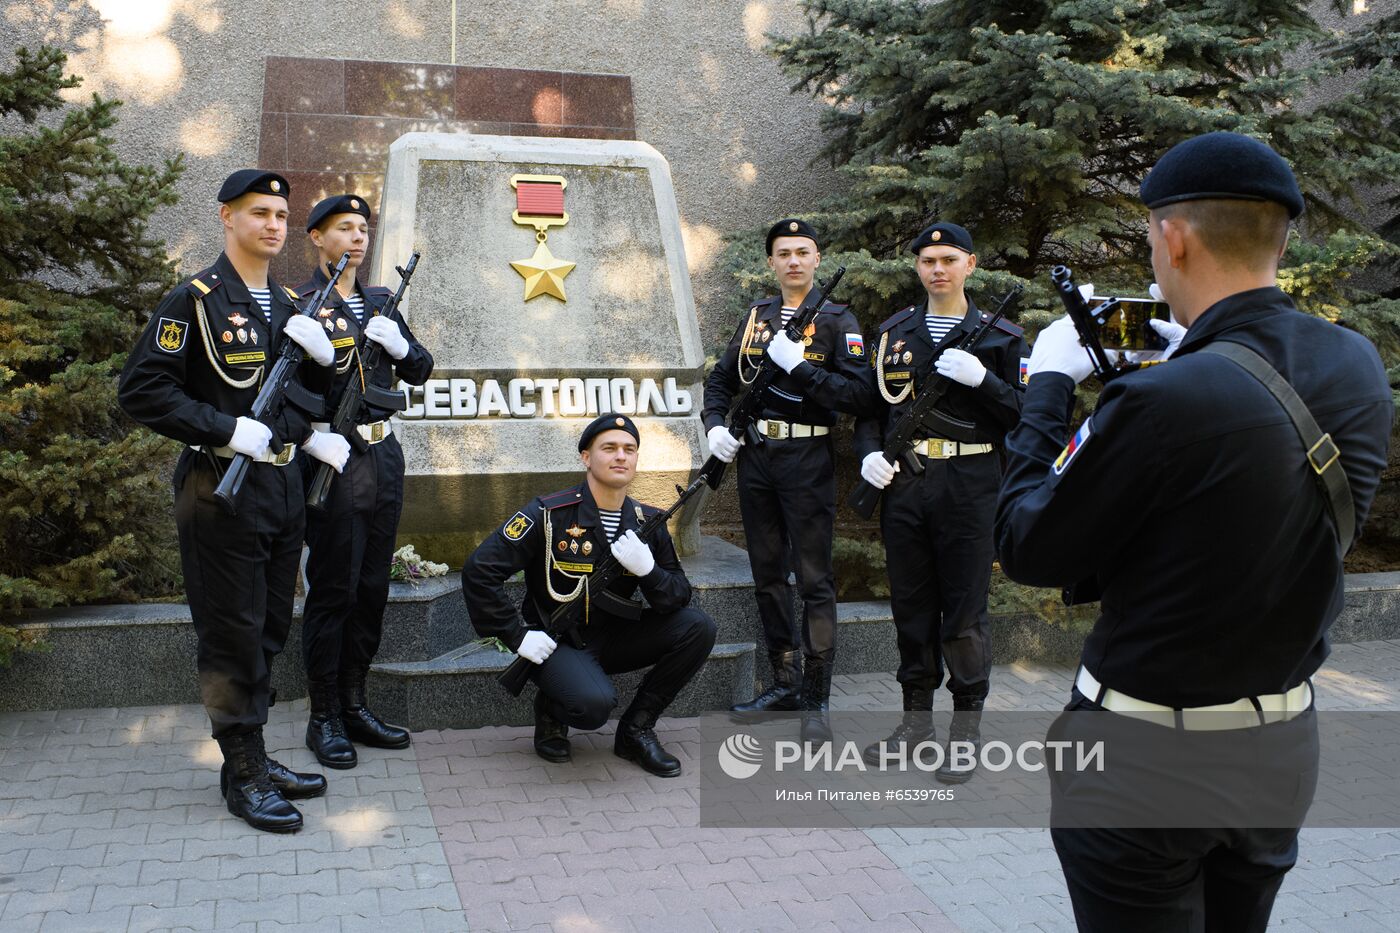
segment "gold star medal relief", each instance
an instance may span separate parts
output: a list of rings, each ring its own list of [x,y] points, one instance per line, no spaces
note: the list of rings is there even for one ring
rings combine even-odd
[[[511,177],[510,183],[516,192],[517,209],[512,213],[515,224],[535,227],[537,246],[534,254],[530,259],[510,262],[512,268],[524,278],[524,300],[528,301],[542,294],[550,295],[561,301],[567,301],[563,280],[575,267],[575,263],[556,259],[547,247],[547,229],[552,226],[564,226],[568,221],[568,215],[564,210],[564,192],[567,182],[562,176],[518,174]]]

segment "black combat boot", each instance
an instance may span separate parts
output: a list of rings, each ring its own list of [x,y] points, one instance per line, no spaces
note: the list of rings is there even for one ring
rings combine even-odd
[[[738,713],[780,711],[794,711],[800,709],[800,686],[802,679],[801,654],[796,650],[785,652],[769,652],[773,673],[773,682],[768,688],[749,701],[732,706],[731,710]]]
[[[682,773],[680,761],[665,751],[654,731],[656,721],[669,701],[655,695],[639,692],[619,720],[615,741],[614,752],[618,757],[635,762],[648,772],[661,777],[675,777]]]
[[[543,691],[537,691],[534,703],[535,726],[534,739],[534,747],[537,755],[547,761],[554,763],[568,762],[571,758],[571,745],[568,739],[568,727],[549,714],[546,707],[547,700]]]
[[[321,774],[295,772],[284,765],[266,756],[262,733],[258,731],[257,735],[258,751],[266,762],[268,775],[271,782],[287,800],[318,797],[325,793],[327,786],[326,779]],[[222,797],[227,797],[230,767],[226,760],[221,769],[220,780],[220,792]]]
[[[228,778],[224,796],[229,812],[242,819],[255,829],[269,832],[286,833],[298,831],[303,825],[302,815],[282,794],[269,778],[266,760],[262,753],[261,729],[219,738],[218,742],[224,757]]]
[[[965,782],[973,776],[977,766],[977,757],[981,747],[980,722],[984,704],[984,697],[954,697],[954,710],[950,728],[948,752],[943,766],[935,772],[936,779],[943,783],[958,784]],[[967,764],[954,761],[955,743],[972,743],[971,758]]]
[[[337,686],[333,681],[313,681],[308,684],[310,695],[310,716],[306,733],[306,744],[321,764],[332,769],[350,769],[357,765],[357,757],[354,747],[347,736],[341,715]]]
[[[341,670],[339,680],[341,717],[347,737],[354,742],[374,748],[397,749],[408,747],[411,741],[410,733],[406,729],[383,722],[366,704],[366,682],[368,666]]]
[[[901,722],[885,740],[872,743],[863,750],[863,757],[866,763],[879,767],[885,763],[884,753],[888,750],[892,753],[897,752],[903,742],[903,751],[898,758],[890,760],[892,765],[902,759],[906,763],[912,760],[913,749],[920,743],[936,741],[936,732],[931,715],[933,693],[931,689],[913,684],[902,684],[904,714]]]
[[[832,733],[828,716],[830,686],[835,652],[829,659],[812,656],[805,657],[801,691],[801,708],[803,712],[801,730],[802,742],[817,745],[832,741]]]

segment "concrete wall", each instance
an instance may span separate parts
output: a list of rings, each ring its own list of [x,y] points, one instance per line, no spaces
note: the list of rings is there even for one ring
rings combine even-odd
[[[658,0],[457,0],[456,64],[630,75],[632,80],[637,137],[657,148],[671,162],[704,339],[712,344],[730,323],[707,314],[727,285],[714,270],[724,232],[749,228],[808,203],[836,180],[830,169],[809,169],[811,154],[820,144],[817,102],[788,94],[788,82],[763,50],[764,34],[806,28],[796,0],[706,0],[702,3],[675,3]],[[20,44],[55,43],[71,51],[70,67],[85,78],[81,96],[94,91],[126,101],[117,133],[121,153],[145,161],[184,151],[189,166],[180,186],[181,203],[158,214],[159,227],[186,272],[197,271],[222,245],[211,192],[229,171],[256,163],[266,56],[294,56],[436,63],[451,62],[451,0],[316,0],[300,4],[244,0],[8,0],[0,5],[0,54]]]

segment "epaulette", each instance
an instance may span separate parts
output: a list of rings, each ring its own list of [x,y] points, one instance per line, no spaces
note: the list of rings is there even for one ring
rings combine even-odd
[[[645,516],[649,517],[652,515],[660,513],[662,510],[656,507],[632,498],[627,496],[627,501],[633,505],[641,508]]]
[[[298,301],[300,297],[297,292],[291,288],[282,285],[282,287],[287,296],[294,301]]]
[[[223,283],[213,267],[209,267],[190,279],[186,286],[199,298],[206,296]]]
[[[393,293],[391,289],[383,286],[368,286],[363,288],[366,295],[378,297],[390,297]]]
[[[823,313],[840,313],[848,309],[847,305],[828,302],[819,310]]]
[[[582,498],[581,488],[576,486],[565,490],[541,496],[540,501],[543,508],[547,510],[578,503]]]
[[[918,305],[911,305],[897,312],[879,325],[878,330],[883,332],[900,323],[907,319],[918,307]]]
[[[774,302],[781,303],[781,296],[769,296],[751,303],[750,308],[750,312],[760,311]]]
[[[1024,334],[1024,329],[1003,317],[997,321],[995,327],[1009,334],[1014,337],[1020,337]],[[991,315],[985,312],[980,312],[982,321],[984,322],[990,319]]]

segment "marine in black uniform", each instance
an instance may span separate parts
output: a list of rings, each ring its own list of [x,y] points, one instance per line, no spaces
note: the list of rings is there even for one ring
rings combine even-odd
[[[1310,679],[1328,655],[1327,631],[1343,605],[1342,541],[1297,429],[1279,401],[1242,367],[1217,352],[1242,344],[1285,378],[1341,454],[1326,470],[1344,469],[1360,529],[1378,487],[1393,416],[1390,389],[1376,349],[1361,335],[1298,311],[1274,281],[1290,223],[1304,202],[1288,165],[1263,143],[1233,133],[1212,133],[1183,142],[1166,153],[1142,184],[1155,275],[1177,323],[1188,329],[1169,361],[1110,381],[1094,413],[1070,439],[1068,423],[1076,385],[1090,367],[1073,328],[1058,320],[1035,340],[1021,424],[1006,438],[1009,460],[996,520],[998,554],[1007,575],[1031,585],[1060,586],[1087,580],[1102,596],[1102,612],[1085,644],[1069,710],[1166,711],[1185,737],[1208,705],[1270,713],[1277,721],[1240,731],[1238,742],[1263,742],[1279,728],[1311,727],[1313,768],[1317,757]],[[1148,830],[1118,827],[1052,829],[1081,931],[1264,930],[1277,889],[1297,857],[1297,828]],[[1116,722],[1067,714],[1069,741],[1086,722]],[[1093,784],[1080,775],[1074,790],[1091,804]]]
[[[198,641],[197,663],[202,698],[225,760],[220,782],[229,810],[259,829],[284,832],[301,828],[302,815],[285,799],[320,795],[327,785],[320,775],[298,774],[267,758],[261,729],[267,718],[272,663],[288,636],[304,523],[304,496],[298,448],[341,468],[349,449],[343,438],[313,437],[308,418],[324,401],[314,394],[328,387],[332,348],[322,329],[296,310],[297,294],[268,279],[268,264],[285,243],[288,183],[272,171],[242,170],[228,177],[218,193],[226,247],[215,263],[164,297],[130,355],[119,382],[119,404],[137,421],[186,445],[174,472],[175,508],[186,592]],[[263,379],[287,338],[303,346],[307,357],[281,411],[267,425],[247,417]],[[236,452],[254,458],[231,516],[212,494]]]
[[[409,731],[383,722],[366,704],[365,685],[369,667],[379,647],[389,584],[389,573],[403,499],[404,455],[389,419],[396,409],[375,406],[369,393],[356,426],[366,449],[352,450],[342,475],[333,479],[324,509],[308,509],[306,526],[307,556],[302,651],[310,696],[310,713],[305,742],[325,767],[353,768],[358,761],[352,741],[373,747],[402,748],[410,743]],[[433,360],[402,320],[396,323],[377,316],[393,293],[384,286],[362,286],[355,276],[368,248],[370,208],[362,196],[346,194],[320,200],[308,215],[307,230],[318,250],[319,261],[310,279],[297,290],[308,295],[324,287],[329,277],[324,267],[348,251],[351,257],[319,319],[336,352],[333,388],[326,394],[326,412],[312,427],[326,432],[346,386],[355,379],[393,394],[398,380],[421,386],[432,372]],[[361,334],[384,348],[374,372],[364,372],[357,348]],[[308,490],[316,469],[307,463],[302,471]]]
[[[650,667],[619,722],[614,753],[663,778],[681,774],[681,763],[664,749],[653,730],[658,718],[705,663],[716,637],[716,625],[705,612],[689,606],[692,591],[664,526],[646,543],[635,532],[657,510],[625,495],[636,471],[639,432],[629,417],[610,413],[591,421],[581,436],[578,447],[587,473],[580,485],[532,500],[483,541],[462,568],[462,586],[472,624],[481,637],[494,636],[535,664],[535,750],[544,759],[559,763],[572,757],[566,728],[597,729],[606,722],[618,699],[609,675]],[[589,600],[576,643],[557,643],[542,629],[558,605],[576,599]],[[628,572],[604,592],[590,592],[587,582],[595,564],[611,552]],[[527,592],[519,611],[506,596],[503,583],[523,568]],[[646,600],[639,617],[626,604],[640,595]]]
[[[767,233],[768,264],[777,277],[782,293],[751,306],[706,382],[703,416],[711,452],[727,463],[738,457],[738,493],[760,619],[774,679],[753,701],[734,706],[735,711],[806,710],[819,714],[826,711],[836,644],[836,603],[832,556],[835,504],[834,454],[830,432],[839,411],[856,414],[869,405],[864,340],[855,316],[843,305],[827,304],[808,328],[802,346],[790,341],[783,332],[784,323],[809,295],[821,259],[815,230],[802,220],[788,219],[777,222]],[[755,375],[766,353],[786,371],[770,387],[758,429],[767,441],[758,447],[742,446],[723,427],[734,399]],[[794,570],[804,607],[800,636],[794,620],[788,574]],[[811,739],[829,739],[821,714],[803,724]]]
[[[857,421],[854,446],[862,462],[862,477],[883,489],[881,522],[900,660],[897,675],[907,716],[885,743],[907,749],[935,737],[931,716],[933,692],[942,684],[945,664],[955,713],[950,741],[978,744],[980,714],[988,694],[992,652],[987,600],[993,557],[992,529],[1001,474],[997,449],[1019,418],[1023,386],[1020,373],[1028,353],[1019,326],[1002,318],[971,353],[952,347],[988,318],[964,292],[964,280],[977,267],[971,234],[958,224],[936,223],[923,230],[910,245],[928,301],[906,307],[881,324],[870,372],[878,413]],[[882,456],[888,433],[923,387],[931,364],[953,382],[938,409],[948,422],[926,422],[914,450],[926,469],[920,476],[899,469]],[[936,776],[947,783],[964,781],[974,773],[950,755]],[[865,750],[873,764],[882,751],[878,742]]]

